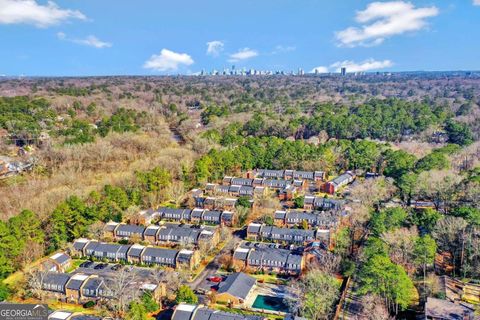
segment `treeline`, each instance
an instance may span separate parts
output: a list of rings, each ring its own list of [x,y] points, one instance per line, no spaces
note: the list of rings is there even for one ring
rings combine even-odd
[[[473,141],[473,134],[467,125],[452,120],[453,115],[446,105],[440,105],[427,102],[414,102],[398,99],[389,99],[385,100],[373,99],[359,105],[343,105],[329,103],[310,105],[301,102],[295,106],[287,106],[275,110],[268,108],[263,112],[256,112],[244,125],[236,124],[237,133],[246,136],[274,136],[285,138],[292,136],[298,139],[305,139],[322,134],[329,138],[344,139],[363,139],[367,138],[388,141],[398,141],[405,137],[421,133],[431,126],[436,125],[443,127],[451,143],[466,145]],[[215,117],[224,117],[233,113],[249,111],[222,105],[210,105],[205,107],[201,115],[203,123],[207,124]]]
[[[225,174],[233,174],[250,169],[259,168],[277,169],[282,168],[305,169],[321,168],[326,171],[333,174],[346,170],[364,170],[382,173],[397,180],[405,174],[412,172],[418,173],[434,169],[445,169],[451,166],[447,156],[460,150],[460,146],[450,145],[435,150],[430,154],[419,160],[414,156],[402,150],[394,150],[387,144],[364,140],[331,140],[318,146],[300,141],[294,141],[273,137],[249,137],[245,138],[236,134],[231,134],[228,130],[223,136],[214,131],[207,132],[204,137],[230,146],[228,148],[214,149],[197,160],[195,164],[195,172],[198,182],[202,182],[221,179]]]

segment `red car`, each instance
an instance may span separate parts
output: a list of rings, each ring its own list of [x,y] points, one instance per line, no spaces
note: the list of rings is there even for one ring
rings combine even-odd
[[[223,280],[222,277],[216,276],[212,276],[207,279],[208,280],[212,282],[218,283],[222,281]]]

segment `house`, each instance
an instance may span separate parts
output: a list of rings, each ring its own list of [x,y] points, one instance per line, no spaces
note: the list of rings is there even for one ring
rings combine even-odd
[[[189,244],[198,245],[202,242],[206,242],[211,243],[212,246],[217,246],[219,239],[218,228],[203,226],[199,227],[191,225],[185,225],[165,224],[167,225],[160,226],[157,232],[157,243],[165,245],[172,244]]]
[[[134,239],[134,243],[143,239],[143,234],[145,230],[144,226],[128,224],[120,224],[115,228],[114,233],[114,239],[116,240],[127,239]]]
[[[174,268],[176,265],[176,257],[179,251],[175,250],[153,247],[146,247],[143,252],[142,257],[142,262],[148,265],[157,265],[168,266]]]
[[[157,244],[159,229],[160,231],[160,226],[154,225],[149,225],[145,230],[143,234],[143,239],[153,245]]]
[[[82,292],[83,286],[86,282],[87,279],[92,276],[90,276],[85,274],[73,274],[75,275],[71,276],[65,287],[65,295],[68,301],[79,302],[81,302],[80,301],[82,297]]]
[[[237,272],[230,275],[223,281],[219,284],[216,296],[216,300],[227,304],[231,306],[238,306],[244,303],[256,284],[256,279],[246,274],[241,272]]]
[[[178,222],[187,221],[191,221],[191,214],[192,210],[190,209],[175,209],[166,207],[162,207],[157,210],[158,214],[158,218],[162,220],[173,221]]]
[[[255,169],[257,170],[247,172],[247,178],[257,178],[280,179],[293,180],[316,181],[325,181],[326,177],[326,173],[323,171],[310,171],[288,170],[290,169],[284,170],[277,170],[259,169]]]
[[[247,227],[247,239],[256,241],[259,240],[260,234],[260,232],[263,226],[264,225],[259,223],[255,223],[251,222]]]
[[[264,189],[246,185],[220,185],[208,183],[205,188],[206,193],[211,194],[209,195],[219,194],[219,193],[237,197],[242,196],[246,196],[253,197],[254,193],[259,193],[264,192]]]
[[[128,251],[127,256],[127,260],[129,263],[136,264],[141,264],[142,262],[142,255],[146,247],[142,245],[138,244],[133,244]]]
[[[176,306],[171,318],[173,320],[265,320],[265,318],[260,316],[246,315],[239,314],[209,309],[201,305],[192,305],[181,303]]]
[[[81,297],[90,300],[95,300],[108,297],[104,295],[106,288],[105,280],[103,278],[96,276],[93,277],[89,277],[82,286],[81,291]]]
[[[82,257],[86,255],[85,251],[86,247],[90,242],[90,240],[85,238],[80,238],[75,240],[71,249],[71,254],[76,257]]]
[[[258,169],[254,171],[253,174],[255,177],[268,178],[278,179],[282,179],[285,177],[284,172],[284,170],[276,170],[262,169]]]
[[[80,239],[83,246],[83,251],[82,257],[89,257],[101,260],[106,260],[114,262],[127,262],[135,264],[158,265],[170,267],[174,268],[178,266],[187,267],[191,269],[195,268],[198,265],[199,261],[198,251],[194,250],[187,250],[189,251],[170,249],[139,245],[140,244],[127,245],[113,244],[100,242],[93,240],[88,240],[87,244],[83,245],[83,239]],[[76,242],[75,240],[74,247]]]
[[[119,223],[111,221],[110,221],[106,223],[103,230],[103,237],[106,239],[112,239],[112,241],[115,237],[115,231],[116,229],[119,225]]]
[[[321,197],[309,196],[305,196],[304,199],[304,205],[303,209],[306,210],[322,210],[320,211],[329,210],[341,210],[344,205],[344,201],[343,200],[333,199]]]
[[[53,312],[48,316],[48,320],[98,320],[107,319],[105,318],[89,315],[78,313],[73,313],[69,311],[58,310]]]
[[[182,222],[189,222],[197,224],[204,223],[215,225],[225,224],[229,226],[233,225],[234,221],[234,217],[233,213],[228,211],[206,210],[200,208],[190,209],[182,209],[162,208],[158,208],[159,215],[159,219],[167,221]]]
[[[47,291],[52,292],[55,296],[60,297],[64,295],[66,291],[66,285],[70,279],[70,275],[63,273],[49,272],[45,274],[40,273],[41,278],[42,276],[41,283],[41,289]]]
[[[176,267],[182,267],[191,270],[196,269],[199,264],[200,260],[198,251],[189,250],[185,249],[181,249],[178,253],[176,257]]]
[[[51,256],[45,261],[42,263],[40,269],[44,271],[59,272],[65,272],[71,265],[72,260],[71,260],[70,256],[63,252],[57,252]]]
[[[309,212],[303,211],[283,211],[279,210],[274,212],[274,224],[279,227],[288,226],[286,227],[301,226],[305,223],[310,227],[318,227],[324,229],[329,229],[336,228],[340,224],[342,216],[343,216],[341,212],[333,211],[313,211]]]
[[[349,171],[348,171],[328,182],[324,184],[322,190],[326,193],[330,194],[334,194],[342,187],[354,181],[356,176],[353,172]]]
[[[244,178],[237,178],[233,177],[235,178],[231,178],[228,184],[231,185],[249,186],[253,186],[254,179]]]
[[[291,244],[305,244],[312,241],[316,240],[316,230],[291,229],[287,228],[281,228],[274,226],[270,226],[262,225],[258,226],[258,224],[252,223],[247,228],[247,235],[248,239],[266,241],[279,242]]]
[[[282,201],[292,201],[297,191],[297,188],[293,185],[288,185],[288,186],[282,189],[278,190],[278,198]]]
[[[300,250],[292,250],[280,248],[278,245],[272,244],[253,242],[242,242],[235,250],[233,256],[233,261],[235,266],[241,269],[256,271],[270,271],[287,274],[296,275],[300,274],[305,266],[303,254]]]
[[[75,274],[59,273],[50,273],[45,274],[42,283],[42,290],[46,291],[49,295],[58,299],[70,301],[77,303],[83,303],[87,301],[94,301],[102,299],[109,299],[113,297],[114,293],[111,288],[115,287],[113,281],[116,281],[109,275],[74,273]],[[165,296],[165,285],[162,283],[152,283],[150,278],[143,278],[129,284],[135,286],[137,290],[151,292],[155,299],[160,300],[161,296]]]
[[[475,310],[473,306],[463,303],[456,303],[444,300],[428,297],[425,306],[425,319],[440,320],[474,320],[475,316],[474,314]]]
[[[93,257],[99,260],[106,260],[114,262],[118,262],[122,261],[127,262],[127,255],[129,248],[130,250],[130,245],[110,244],[111,243],[96,242],[96,243],[92,241],[92,245],[87,245],[86,250],[86,255]]]

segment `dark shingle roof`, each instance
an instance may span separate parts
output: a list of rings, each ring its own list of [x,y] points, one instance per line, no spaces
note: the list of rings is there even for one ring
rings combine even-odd
[[[228,293],[238,298],[245,299],[253,288],[256,283],[256,279],[244,273],[239,272],[229,275],[224,282],[220,283],[219,288],[217,292],[220,294],[224,293]]]
[[[76,274],[71,277],[69,282],[67,284],[66,288],[73,290],[79,290],[83,283],[88,279],[88,275],[82,274]]]
[[[74,241],[73,245],[74,249],[79,250],[79,251],[84,249],[87,244],[89,244],[89,240],[85,239],[81,238],[83,239],[78,239]]]
[[[60,252],[53,255],[49,258],[55,261],[60,264],[62,264],[70,260],[70,257],[66,254],[62,252]]]
[[[171,259],[175,259],[176,256],[178,252],[177,250],[161,248],[153,247],[147,247],[144,252],[145,257],[146,256],[159,257]]]
[[[132,233],[143,234],[145,228],[144,226],[134,225],[120,224],[116,230],[117,233],[122,232],[127,232]]]
[[[52,273],[48,273],[44,276],[43,283],[44,287],[47,284],[51,284],[64,287],[70,278],[70,275],[65,273],[61,273],[51,272]]]

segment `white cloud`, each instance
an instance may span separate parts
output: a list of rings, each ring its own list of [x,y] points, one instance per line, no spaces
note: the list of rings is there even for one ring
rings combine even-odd
[[[427,25],[426,19],[438,15],[439,11],[436,6],[417,8],[410,2],[400,1],[392,1],[388,2],[374,2],[369,4],[365,10],[357,12],[355,19],[358,23],[363,24],[359,27],[351,27],[335,33],[340,46],[345,46],[352,47],[360,45],[367,46],[372,46],[380,44],[387,38],[405,33],[424,29]]]
[[[480,0],[473,0],[473,5],[478,6],[480,6]]]
[[[349,60],[342,61],[336,62],[330,65],[330,68],[332,71],[339,72],[343,66],[346,68],[347,72],[362,72],[382,69],[387,68],[393,66],[393,62],[389,60],[378,61],[373,59],[369,59],[359,63]]]
[[[224,48],[224,43],[221,41],[215,40],[206,43],[207,45],[207,53],[208,55],[217,56],[222,52]]]
[[[314,68],[309,72],[312,73],[328,73],[329,71],[328,67],[323,66],[319,66]]]
[[[282,53],[291,52],[296,50],[296,47],[294,46],[289,46],[277,45],[272,52],[272,54],[278,54]]]
[[[233,54],[230,55],[230,59],[227,61],[232,62],[237,62],[249,59],[255,57],[259,55],[257,51],[249,48],[245,48],[241,49],[237,52]]]
[[[144,63],[143,67],[147,69],[151,69],[157,71],[174,71],[178,69],[182,65],[188,66],[193,64],[194,61],[189,54],[183,53],[177,53],[167,49],[162,49],[159,55],[153,55]]]
[[[340,72],[342,67],[346,68],[347,72],[363,72],[382,69],[387,68],[393,66],[393,61],[389,60],[378,61],[373,59],[368,59],[359,63],[349,60],[335,62],[328,67],[324,66],[319,66],[312,69],[309,73],[321,73],[336,72]]]
[[[63,40],[82,45],[89,46],[97,48],[107,48],[112,46],[112,43],[103,41],[92,35],[90,35],[85,38],[68,38],[66,34],[62,32],[58,32],[57,35],[58,39]]]
[[[34,0],[0,0],[0,24],[30,24],[35,26],[44,28],[61,23],[70,19],[76,19],[85,20],[86,16],[78,10],[62,9],[52,1],[48,1],[45,5],[39,4]]]

